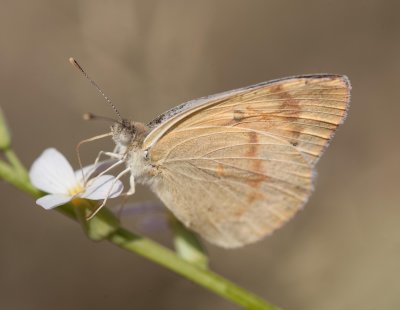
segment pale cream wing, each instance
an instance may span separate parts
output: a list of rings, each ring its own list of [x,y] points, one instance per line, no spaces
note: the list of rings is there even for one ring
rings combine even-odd
[[[153,184],[153,189],[170,210],[187,226],[212,243],[225,247],[235,247],[256,241],[286,222],[306,201],[312,189],[312,169],[305,159],[287,142],[258,131],[240,128],[228,128],[221,126],[211,128],[174,131],[164,137],[170,141],[161,139],[169,149],[167,154],[157,152],[157,143],[151,157],[158,165],[159,175]],[[156,156],[161,154],[162,158]]]
[[[257,127],[270,133],[288,140],[312,163],[316,162],[331,139],[337,127],[345,118],[349,104],[351,87],[347,77],[338,75],[309,75],[270,81],[190,101],[174,108],[161,115],[149,124],[153,129],[144,141],[144,148],[151,148],[164,134],[178,126],[188,126],[215,124],[226,126]]]
[[[224,247],[235,247],[256,241],[282,225],[306,202],[312,190],[313,166],[332,137],[335,130],[345,117],[349,99],[350,86],[348,80],[343,76],[320,75],[291,78],[253,86],[220,96],[181,112],[167,120],[149,134],[144,143],[148,148],[151,162],[157,167],[159,173],[155,179],[153,189],[170,210],[185,224],[211,242]]]

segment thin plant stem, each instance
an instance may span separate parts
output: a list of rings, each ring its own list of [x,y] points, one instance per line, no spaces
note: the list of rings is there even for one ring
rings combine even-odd
[[[17,156],[12,149],[8,148],[5,151],[4,149],[4,154],[5,156],[12,166],[14,168],[15,172],[21,176],[21,178],[28,180],[29,178],[28,174],[27,174],[26,170],[22,164]]]
[[[138,236],[128,231],[123,228],[119,228],[116,232],[108,237],[108,240],[122,248],[145,257],[152,261],[169,269],[202,286],[229,300],[248,309],[278,310],[279,308],[268,303],[264,300],[215,273],[190,263],[179,257],[172,251],[149,239]]]
[[[4,179],[4,180],[13,185],[19,189],[25,192],[34,196],[35,197],[39,197],[42,193],[37,189],[30,183],[28,179],[20,177],[22,176],[18,173],[16,173],[15,169],[11,166],[3,161],[0,160],[0,178]],[[26,174],[26,169],[25,172]]]

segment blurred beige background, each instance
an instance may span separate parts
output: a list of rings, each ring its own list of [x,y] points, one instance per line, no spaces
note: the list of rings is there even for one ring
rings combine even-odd
[[[400,149],[399,137],[400,129],[400,34],[399,3],[395,1],[275,1],[269,0],[171,1],[94,1],[4,1],[0,9],[0,104],[6,114],[13,133],[14,148],[27,166],[47,147],[56,147],[76,164],[74,149],[78,140],[108,131],[108,123],[82,121],[81,114],[88,111],[113,117],[112,111],[94,89],[66,62],[69,56],[75,56],[111,98],[125,116],[141,121],[148,121],[167,109],[189,99],[288,75],[327,72],[349,75],[353,85],[352,104],[348,118],[319,164],[316,190],[305,209],[286,226],[264,241],[238,250],[228,251],[208,246],[213,269],[286,309],[304,310],[377,309],[400,309],[400,201],[399,197]],[[0,268],[0,309],[238,309],[234,305],[140,257],[122,251],[107,243],[93,243],[83,235],[79,226],[57,213],[42,210],[33,200],[5,183],[1,183]],[[95,143],[84,148],[83,155],[88,163],[99,149],[111,149],[111,143]],[[132,201],[148,200],[154,197],[148,190],[141,188]],[[158,231],[154,237],[168,242],[168,232]]]

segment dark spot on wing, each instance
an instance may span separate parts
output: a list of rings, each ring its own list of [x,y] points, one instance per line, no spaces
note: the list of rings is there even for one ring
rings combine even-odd
[[[241,110],[234,110],[233,113],[233,119],[238,122],[244,119],[245,117],[245,112]]]

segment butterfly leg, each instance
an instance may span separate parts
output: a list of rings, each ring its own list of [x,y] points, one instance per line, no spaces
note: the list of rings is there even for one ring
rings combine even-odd
[[[124,160],[120,160],[118,161],[97,175],[92,179],[89,181],[92,182],[101,176],[102,176],[109,171],[123,163],[124,163]],[[88,180],[90,176],[92,172],[88,174],[87,179]],[[94,169],[93,171],[95,171]]]
[[[117,163],[114,164],[108,168],[99,175],[97,177],[104,174],[106,172],[110,170],[118,165],[122,162],[124,157],[122,154],[118,154],[113,152],[110,152],[100,151],[97,156],[93,165],[93,167],[92,171],[87,174],[88,175],[82,175],[83,180],[86,182],[90,177],[93,172],[95,172],[99,164],[101,156],[105,155],[113,159],[118,159]],[[82,169],[82,174],[83,174],[83,170]]]
[[[124,208],[126,202],[129,196],[133,195],[135,192],[135,180],[133,175],[131,174],[129,179],[130,187],[128,191],[120,195],[123,196],[123,202],[118,212],[119,217],[120,217]]]
[[[117,162],[113,164],[105,170],[100,173],[100,174],[96,176],[96,178],[106,173],[122,163],[123,163],[126,155],[115,153],[117,152],[110,152],[100,151],[97,156],[93,165],[94,168],[92,172],[93,173],[96,169],[99,163],[101,156],[103,155],[107,156],[111,158],[118,159],[118,161]],[[84,180],[88,180],[91,174],[90,172],[87,176],[84,176]]]
[[[129,180],[130,188],[126,194],[128,196],[133,195],[135,192],[135,180],[133,174],[131,173]]]
[[[108,200],[111,194],[111,192],[117,181],[118,180],[124,176],[126,174],[130,172],[130,168],[127,168],[117,175],[117,176],[113,181],[107,194],[105,200],[104,198],[103,202],[85,219],[90,220],[104,207]]]
[[[121,154],[116,153],[114,152],[110,152],[100,151],[97,156],[94,163],[94,165],[95,169],[100,160],[101,156],[105,155],[106,156],[111,157],[109,158],[121,160],[124,156]]]

